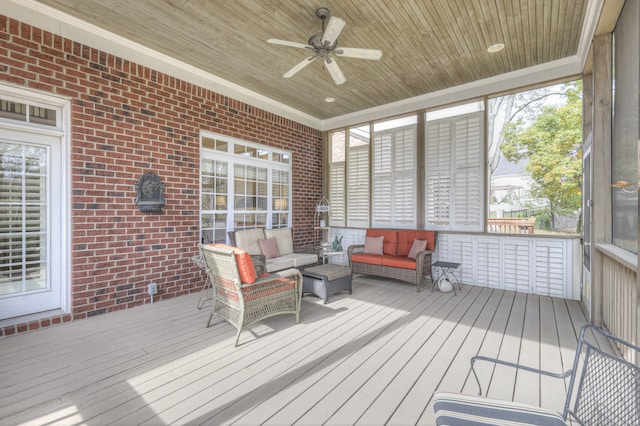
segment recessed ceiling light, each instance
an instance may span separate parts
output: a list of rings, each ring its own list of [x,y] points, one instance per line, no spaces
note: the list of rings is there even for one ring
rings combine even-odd
[[[326,102],[330,103],[335,102],[335,98],[331,97],[327,97],[326,99],[325,97],[325,102]]]
[[[505,45],[502,43],[496,43],[498,44],[494,44],[488,47],[487,50],[489,53],[493,53],[498,52],[504,49]]]

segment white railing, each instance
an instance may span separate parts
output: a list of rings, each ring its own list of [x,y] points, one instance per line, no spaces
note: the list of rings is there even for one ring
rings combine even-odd
[[[493,233],[518,234],[534,234],[535,217],[531,217],[529,218],[487,218],[488,226],[488,232]]]

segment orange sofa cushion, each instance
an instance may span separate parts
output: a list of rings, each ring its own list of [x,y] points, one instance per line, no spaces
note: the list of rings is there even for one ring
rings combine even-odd
[[[435,231],[417,230],[397,230],[397,256],[407,256],[413,244],[414,240],[427,240],[427,250],[434,250],[435,246]]]
[[[381,260],[381,265],[386,266],[405,269],[409,269],[416,270],[416,260],[412,259],[402,256],[383,256]]]
[[[257,275],[250,255],[247,251],[231,246],[224,244],[219,243],[215,243],[210,245],[210,246],[227,249],[233,251],[236,257],[236,262],[238,269],[239,276],[242,283],[253,284],[257,279]]]
[[[395,256],[397,254],[398,236],[398,230],[393,230],[381,229],[369,228],[366,232],[366,237],[371,237],[384,236],[383,254]]]
[[[352,262],[356,262],[375,265],[381,265],[381,262],[384,256],[378,255],[369,254],[361,253],[354,253],[351,258]]]

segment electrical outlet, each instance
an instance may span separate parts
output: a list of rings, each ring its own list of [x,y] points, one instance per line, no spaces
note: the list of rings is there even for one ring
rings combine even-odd
[[[153,295],[157,294],[158,290],[157,284],[154,282],[153,282],[148,285],[148,293],[149,295]]]

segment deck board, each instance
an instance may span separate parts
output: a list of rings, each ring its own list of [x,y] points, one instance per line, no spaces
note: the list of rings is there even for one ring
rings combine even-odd
[[[577,333],[585,319],[578,302],[465,285],[458,294],[431,292],[429,286],[419,293],[410,285],[374,277],[355,276],[352,295],[341,293],[333,296],[329,305],[314,296],[304,296],[300,325],[290,315],[270,318],[241,333],[239,348],[232,347],[235,331],[227,323],[217,322],[206,328],[209,311],[196,309],[198,294],[189,295],[135,308],[0,339],[0,424],[212,424],[433,424],[432,394],[438,390],[477,394],[477,385],[468,361],[476,353],[516,361],[530,361],[546,369],[561,371],[571,368]],[[477,368],[481,382],[491,396],[524,401],[539,400],[542,405],[559,411],[564,385],[488,365]]]
[[[540,315],[539,296],[529,294],[526,298],[521,344],[517,362],[535,368],[540,368],[539,352],[540,342]],[[538,374],[522,370],[516,371],[516,385],[514,393],[514,398],[525,403],[536,406],[540,405],[540,378]]]

